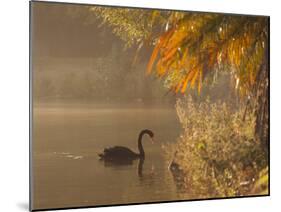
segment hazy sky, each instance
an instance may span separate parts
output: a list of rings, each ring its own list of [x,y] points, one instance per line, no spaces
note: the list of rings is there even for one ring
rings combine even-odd
[[[101,56],[111,50],[112,43],[122,46],[120,39],[113,35],[110,29],[106,27],[99,27],[99,23],[94,16],[89,13],[86,6],[82,5],[61,4],[53,3],[34,2],[33,5],[33,47],[35,57],[44,57],[48,56],[55,57],[90,57]],[[93,23],[86,23],[90,21]]]
[[[95,15],[89,12],[88,6],[83,5],[33,2],[32,33],[32,42],[33,50],[32,55],[34,87],[34,96],[39,100],[46,100],[85,99],[104,100],[113,99],[117,102],[125,100],[136,101],[142,99],[146,101],[162,98],[166,91],[161,83],[145,76],[146,65],[151,53],[151,49],[145,48],[139,61],[133,65],[132,64],[136,51],[134,47],[124,50],[124,43],[112,33],[112,29],[106,25],[100,27],[101,21],[96,18]]]

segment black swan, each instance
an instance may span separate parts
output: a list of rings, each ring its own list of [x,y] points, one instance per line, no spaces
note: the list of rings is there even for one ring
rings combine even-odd
[[[136,159],[144,159],[145,157],[145,153],[142,145],[142,141],[143,135],[148,134],[152,140],[153,141],[154,134],[153,133],[151,130],[145,129],[140,132],[138,139],[138,145],[139,153],[136,153],[129,149],[129,148],[121,146],[117,146],[108,148],[105,148],[103,153],[98,154],[101,160],[113,162],[128,162],[132,161]]]

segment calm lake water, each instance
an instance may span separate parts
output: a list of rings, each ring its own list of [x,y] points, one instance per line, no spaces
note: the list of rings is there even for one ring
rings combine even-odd
[[[172,200],[181,199],[167,165],[161,145],[165,143],[175,142],[181,131],[177,116],[174,108],[164,108],[148,107],[144,109],[133,107],[108,106],[76,105],[48,104],[44,105],[35,105],[33,113],[33,162],[34,196],[34,208],[53,208],[118,204]],[[133,164],[124,166],[113,166],[98,160],[97,154],[103,151],[103,148],[117,145],[126,146],[137,152],[137,140],[139,131],[146,128],[150,129],[154,132],[156,141],[153,145],[148,138],[144,137],[143,141],[146,157],[140,174],[140,163],[136,160]]]

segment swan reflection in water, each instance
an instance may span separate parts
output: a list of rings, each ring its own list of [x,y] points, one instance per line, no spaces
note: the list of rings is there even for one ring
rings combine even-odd
[[[144,165],[145,159],[140,158],[139,160],[138,158],[137,170],[136,170],[140,181],[144,181],[150,179],[150,181],[153,180],[154,172],[154,167],[152,166],[150,167],[150,171],[144,174],[143,168],[144,170]],[[103,162],[105,167],[109,167],[114,168],[119,167],[130,166],[134,165],[134,162],[136,162],[132,160],[130,161],[120,161],[116,162],[108,161],[101,161]]]

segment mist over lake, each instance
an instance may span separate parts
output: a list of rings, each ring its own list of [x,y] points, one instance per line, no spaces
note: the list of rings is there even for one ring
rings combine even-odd
[[[164,151],[160,146],[166,143],[175,142],[181,130],[174,109],[170,107],[163,108],[153,107],[124,106],[83,104],[57,104],[38,104],[34,109],[34,138],[33,153],[34,177],[35,207],[39,208],[64,206],[69,207],[74,207],[78,205],[92,205],[117,204],[121,202],[129,203],[174,200],[179,198],[173,179],[164,158]],[[133,165],[117,166],[108,165],[98,159],[98,153],[102,151],[104,147],[115,145],[127,146],[137,152],[137,137],[140,130],[147,128],[152,129],[155,134],[155,144],[151,143],[147,137],[142,140],[146,154],[146,158],[143,165],[142,175],[138,174],[138,161],[134,161]]]

